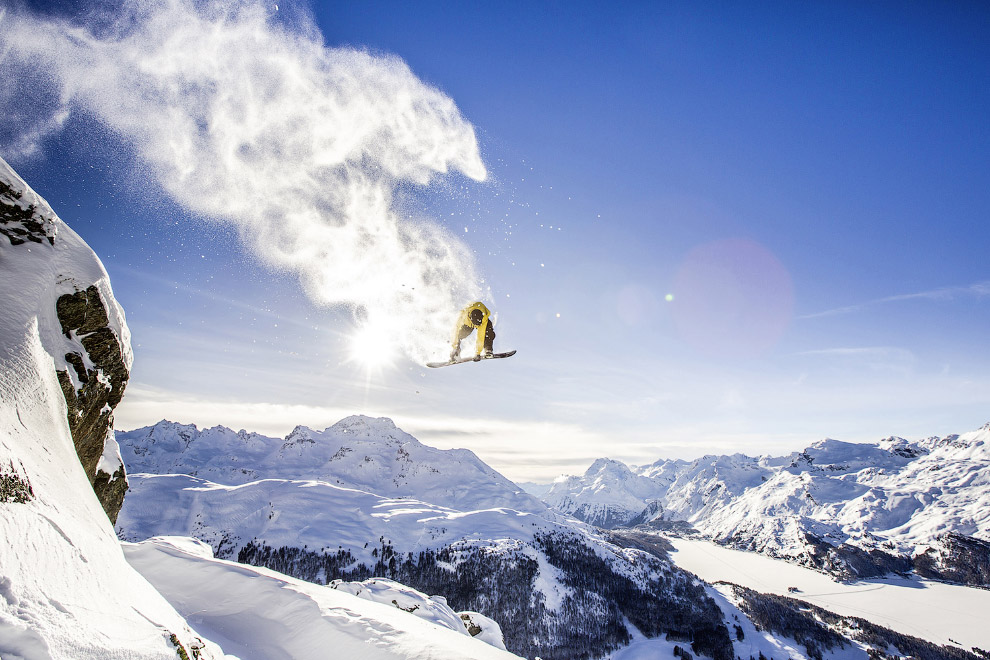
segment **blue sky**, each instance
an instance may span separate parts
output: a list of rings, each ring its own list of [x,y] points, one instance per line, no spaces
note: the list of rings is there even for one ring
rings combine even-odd
[[[312,303],[292,272],[265,264],[229,223],[213,221],[167,192],[134,142],[86,107],[70,106],[67,120],[28,146],[14,138],[45,119],[53,102],[42,85],[17,120],[5,119],[3,155],[102,256],[133,333],[136,363],[117,426],[127,429],[161,419],[285,434],[297,423],[321,428],[352,412],[388,416],[429,444],[468,447],[511,478],[541,480],[581,470],[601,455],[639,463],[718,452],[773,453],[795,450],[825,436],[861,442],[893,434],[912,437],[967,431],[990,420],[987,336],[990,325],[990,228],[990,10],[978,3],[463,3],[322,3],[267,6],[272,21],[305,26],[311,18],[328,47],[350,46],[400,57],[419,79],[447,94],[474,129],[488,175],[483,183],[455,171],[428,186],[402,184],[396,198],[405,212],[433,217],[468,246],[498,319],[496,348],[519,349],[511,360],[430,371],[404,356],[374,368],[353,359],[348,348],[356,323],[352,309]],[[27,11],[80,20],[70,6]]]

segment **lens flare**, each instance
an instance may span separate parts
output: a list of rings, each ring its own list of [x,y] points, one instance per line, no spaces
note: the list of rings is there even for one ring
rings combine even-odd
[[[772,348],[784,334],[792,317],[793,301],[793,286],[787,269],[769,249],[754,241],[746,239],[726,239],[698,246],[687,254],[677,274],[674,290],[678,303],[671,308],[676,327],[682,337],[705,355],[722,358],[744,358],[758,355]]]

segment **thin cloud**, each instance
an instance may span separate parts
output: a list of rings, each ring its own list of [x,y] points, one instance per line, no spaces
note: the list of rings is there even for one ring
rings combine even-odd
[[[882,304],[915,300],[950,301],[966,296],[977,297],[983,297],[990,296],[990,279],[965,286],[947,287],[920,292],[896,295],[872,300],[866,302],[799,316],[798,319],[802,320],[848,314]]]
[[[915,354],[909,350],[900,347],[884,346],[872,347],[843,347],[812,350],[796,353],[796,355],[806,357],[824,358],[832,361],[838,368],[866,368],[876,372],[894,372],[900,374],[907,374],[913,369],[917,361]]]
[[[857,358],[868,357],[890,357],[913,358],[913,354],[908,350],[895,347],[881,347],[851,347],[839,348],[819,349],[800,352],[795,354],[802,356],[818,356],[853,357]]]

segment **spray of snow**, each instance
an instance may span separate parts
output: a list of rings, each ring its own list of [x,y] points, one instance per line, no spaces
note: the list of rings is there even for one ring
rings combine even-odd
[[[456,170],[477,181],[487,178],[474,131],[449,97],[418,79],[401,59],[348,48],[327,48],[312,20],[304,17],[291,24],[278,20],[271,6],[251,1],[235,5],[185,0],[127,2],[112,20],[91,15],[83,25],[11,12],[0,18],[0,61],[8,71],[43,72],[59,100],[53,118],[36,118],[20,135],[64,125],[65,112],[80,110],[95,117],[129,142],[165,190],[180,204],[199,215],[235,224],[249,248],[269,266],[296,273],[309,297],[319,305],[350,305],[361,325],[374,334],[384,325],[402,330],[389,336],[413,359],[426,360],[445,344],[452,319],[462,305],[483,296],[471,251],[436,221],[413,217],[396,202],[402,185],[426,186],[437,176]]]

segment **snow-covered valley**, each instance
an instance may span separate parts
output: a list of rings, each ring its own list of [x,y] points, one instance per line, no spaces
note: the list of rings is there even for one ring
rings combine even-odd
[[[761,592],[800,599],[837,613],[866,619],[905,634],[945,644],[953,644],[965,649],[976,647],[990,650],[990,628],[986,624],[986,616],[990,609],[990,590],[909,577],[876,578],[851,582],[838,582],[823,573],[782,560],[717,545],[707,540],[686,538],[669,538],[676,551],[671,556],[678,565],[709,582],[730,582]]]

